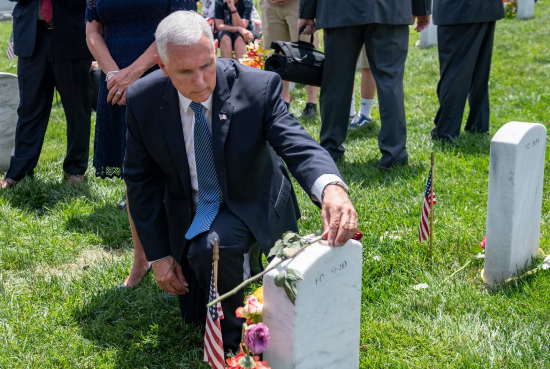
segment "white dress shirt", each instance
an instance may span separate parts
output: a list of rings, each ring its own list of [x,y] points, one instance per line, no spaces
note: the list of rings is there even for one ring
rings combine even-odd
[[[198,184],[196,166],[194,147],[194,123],[195,125],[194,111],[189,107],[192,101],[178,92],[183,132],[189,168],[194,208],[196,209],[198,201]],[[322,200],[322,195],[325,187],[329,184],[336,182],[340,183],[347,189],[346,185],[337,175],[331,174],[323,174],[314,183],[311,189],[312,196],[316,198],[320,203]],[[212,94],[206,101],[202,103],[203,107],[203,113],[207,123],[210,133],[212,133]]]

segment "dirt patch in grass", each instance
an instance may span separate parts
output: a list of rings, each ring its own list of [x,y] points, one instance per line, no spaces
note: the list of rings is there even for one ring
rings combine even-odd
[[[73,262],[64,264],[58,266],[44,265],[38,266],[35,270],[35,274],[44,276],[44,277],[49,280],[53,277],[55,277],[67,280],[80,279],[81,275],[97,265],[112,265],[124,257],[127,253],[127,251],[117,250],[92,249],[90,250],[86,250],[79,255]]]

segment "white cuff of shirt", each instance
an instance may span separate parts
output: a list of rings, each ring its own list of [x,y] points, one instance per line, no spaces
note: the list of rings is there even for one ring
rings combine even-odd
[[[324,174],[319,177],[314,183],[311,189],[312,197],[320,203],[322,203],[323,193],[326,186],[332,183],[337,182],[342,184],[346,189],[349,193],[349,187],[343,182],[341,178],[334,174]]]

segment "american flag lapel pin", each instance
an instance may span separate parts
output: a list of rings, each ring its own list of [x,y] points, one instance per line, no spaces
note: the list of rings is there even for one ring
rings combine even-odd
[[[222,113],[220,114],[219,115],[219,119],[222,120],[227,120],[227,118],[226,114]]]

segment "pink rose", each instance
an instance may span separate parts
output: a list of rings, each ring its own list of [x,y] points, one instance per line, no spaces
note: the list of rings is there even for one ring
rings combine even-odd
[[[262,323],[249,325],[245,333],[245,337],[244,342],[245,344],[253,354],[260,354],[268,348],[269,344],[269,331],[267,327]]]
[[[251,295],[250,295],[248,296],[247,296],[245,305],[244,309],[246,313],[252,314],[256,314],[261,315],[263,311],[263,305],[259,302],[255,296]]]
[[[486,236],[484,236],[482,241],[480,243],[480,247],[484,249],[485,249],[486,243]]]

